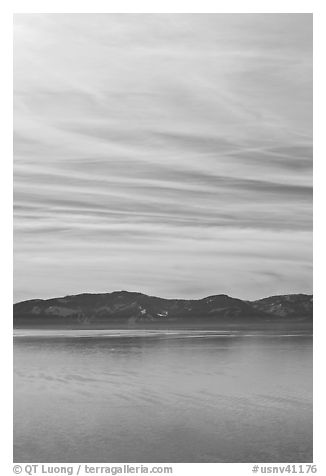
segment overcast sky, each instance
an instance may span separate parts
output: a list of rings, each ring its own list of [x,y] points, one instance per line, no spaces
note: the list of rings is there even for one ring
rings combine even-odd
[[[14,288],[15,300],[50,297],[82,292],[107,292],[123,289],[167,297],[200,297],[222,293],[249,299],[275,294],[312,291],[312,14],[21,14],[14,17],[14,194],[15,213]]]

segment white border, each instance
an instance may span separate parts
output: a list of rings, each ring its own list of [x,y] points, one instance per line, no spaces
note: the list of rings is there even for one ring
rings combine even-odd
[[[323,305],[324,279],[326,274],[325,249],[326,243],[325,222],[323,205],[326,175],[325,170],[325,124],[322,114],[326,106],[325,98],[326,78],[325,70],[326,20],[323,3],[315,1],[232,1],[222,2],[202,0],[198,2],[170,1],[126,1],[112,2],[100,0],[84,1],[59,0],[55,1],[15,1],[1,9],[0,21],[1,75],[0,102],[1,132],[1,182],[0,187],[1,225],[1,288],[1,361],[3,365],[2,376],[1,433],[2,465],[6,468],[0,470],[2,474],[12,474],[12,283],[12,13],[98,12],[171,13],[193,12],[197,13],[234,12],[245,13],[255,12],[278,13],[314,13],[314,19],[314,462],[317,466],[319,475],[326,474],[324,435],[325,410],[324,375],[323,363],[325,356],[323,352],[326,345],[324,341],[326,316]],[[175,464],[174,475],[193,474],[203,473],[208,475],[251,474],[252,464]]]
[[[12,11],[23,13],[36,13],[41,12],[47,13],[62,12],[67,13],[71,12],[78,13],[117,13],[121,12],[140,13],[246,13],[286,13],[290,12],[295,13],[309,13],[314,10],[312,7],[316,2],[299,0],[295,2],[291,0],[259,1],[255,0],[243,1],[227,0],[229,1],[214,1],[210,0],[192,1],[173,0],[159,1],[143,0],[139,1],[121,0],[117,2],[102,0],[84,1],[69,0],[47,1],[36,0],[27,2],[19,1],[12,2]]]

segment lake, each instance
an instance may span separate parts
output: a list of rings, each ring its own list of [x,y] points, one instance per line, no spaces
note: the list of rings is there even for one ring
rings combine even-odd
[[[203,331],[156,331],[134,330],[96,331],[56,330],[52,331],[15,329],[14,344],[14,462],[90,462],[107,463],[132,462],[312,462],[312,335],[291,333],[287,334]]]

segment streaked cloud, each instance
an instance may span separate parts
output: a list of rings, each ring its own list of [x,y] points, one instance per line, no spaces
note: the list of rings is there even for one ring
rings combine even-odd
[[[192,297],[221,293],[247,298],[287,292],[311,292],[312,282],[312,15],[304,14],[15,14],[14,71],[14,107],[15,299],[46,297],[88,291],[136,290],[168,297]]]

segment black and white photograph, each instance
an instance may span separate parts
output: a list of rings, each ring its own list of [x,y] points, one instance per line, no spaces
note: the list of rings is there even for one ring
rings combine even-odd
[[[158,464],[154,472],[171,474],[169,463],[257,463],[257,475],[265,464],[286,463],[314,469],[313,418],[313,13],[26,13],[13,14],[13,251],[13,462],[20,463]]]

